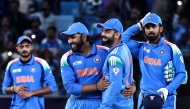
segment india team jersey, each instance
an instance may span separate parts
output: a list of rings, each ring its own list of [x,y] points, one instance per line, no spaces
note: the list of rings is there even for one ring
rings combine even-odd
[[[167,88],[169,92],[169,94],[174,94],[177,92],[175,91],[184,80],[186,75],[186,71],[182,54],[178,47],[174,44],[170,42],[167,41],[162,37],[157,45],[152,45],[148,42],[140,42],[132,40],[130,40],[130,37],[138,33],[139,32],[139,28],[135,25],[133,25],[125,31],[122,35],[122,41],[126,43],[134,56],[135,56],[139,59],[140,69],[141,67],[142,76],[141,80],[140,87],[142,90],[155,91],[161,88]],[[169,61],[172,61],[176,70],[176,72],[174,80],[170,83],[168,83],[164,77],[164,68]]]
[[[132,86],[133,78],[133,66],[131,53],[126,44],[122,43],[121,43],[109,49],[108,55],[104,64],[103,71],[105,74],[105,79],[109,80],[111,84],[108,87],[103,93],[102,97],[102,101],[101,105],[99,109],[113,109],[111,108],[118,109],[132,109],[133,103],[133,99],[129,98],[126,98],[126,97],[122,95],[122,90],[129,86]]]
[[[92,44],[92,49],[90,53],[88,55],[84,56],[83,54],[79,53],[73,53],[71,50],[66,53],[62,56],[61,63],[61,73],[64,86],[67,92],[68,93],[75,97],[79,99],[101,99],[101,92],[99,91],[93,92],[86,94],[82,94],[81,89],[82,91],[82,85],[89,84],[94,84],[98,82],[102,77],[102,68],[107,55],[107,50],[108,48],[103,46],[99,46],[94,44]]]
[[[42,89],[44,87],[44,83],[53,91],[51,92],[56,92],[57,89],[55,80],[51,72],[51,70],[49,66],[46,61],[40,58],[36,57],[35,58],[32,54],[32,57],[30,61],[27,64],[23,65],[18,57],[17,59],[16,59],[9,62],[6,69],[5,76],[3,83],[2,88],[3,93],[6,94],[5,89],[5,88],[9,87],[13,85],[16,86],[20,85],[24,85],[27,87],[27,91],[30,91]],[[14,93],[12,97],[11,109],[44,109],[44,96],[33,96],[29,98],[25,99],[23,99],[16,93]]]

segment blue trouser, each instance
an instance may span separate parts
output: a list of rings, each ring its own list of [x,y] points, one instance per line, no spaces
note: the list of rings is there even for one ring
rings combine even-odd
[[[67,100],[67,102],[65,108],[66,109],[98,109],[100,107],[101,99],[78,99],[72,96]]]
[[[176,95],[168,95],[166,100],[163,105],[163,108],[161,109],[176,109]],[[138,105],[137,109],[143,109],[144,109],[143,105],[142,108],[139,107],[142,105],[142,97],[143,95],[141,94],[144,94],[144,91],[140,90],[142,91],[139,93],[138,101]]]
[[[131,98],[126,98],[126,97],[122,95],[122,96],[117,98],[115,102],[113,103],[111,107],[107,107],[107,105],[103,104],[100,105],[100,108],[97,109],[134,109],[134,107],[133,96],[129,97]]]

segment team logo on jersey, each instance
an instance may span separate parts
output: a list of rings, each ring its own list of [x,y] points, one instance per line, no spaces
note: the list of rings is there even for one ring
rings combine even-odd
[[[164,55],[165,53],[164,49],[163,51],[162,49],[159,53],[161,54],[159,55]]]
[[[95,64],[96,63],[99,63],[101,60],[101,58],[97,55],[94,59]]]
[[[113,74],[117,75],[119,73],[120,69],[116,67],[111,70],[115,73]]]
[[[180,60],[183,64],[184,62],[184,60],[182,56],[180,56]]]
[[[31,72],[36,72],[36,70],[35,66],[32,66],[30,69]]]
[[[149,16],[148,18],[149,20],[152,19],[152,16]]]
[[[145,46],[143,50],[144,51],[146,51],[146,53],[150,53],[150,49],[147,49]]]

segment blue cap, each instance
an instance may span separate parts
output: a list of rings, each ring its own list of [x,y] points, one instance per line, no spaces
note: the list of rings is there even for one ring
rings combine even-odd
[[[31,38],[27,37],[29,36],[20,36],[17,41],[17,44],[19,44],[24,40],[28,40],[31,44],[32,42]]]
[[[143,19],[142,25],[144,26],[148,23],[152,23],[156,25],[159,24],[163,25],[162,24],[162,20],[161,19],[157,14],[152,13],[148,15]]]
[[[122,35],[123,31],[123,27],[121,23],[118,19],[113,18],[108,20],[104,23],[102,24],[97,24],[97,27],[102,28],[110,29],[114,29],[116,31],[121,33]]]
[[[163,99],[160,95],[156,94],[150,94],[146,96],[143,98],[143,105],[145,109],[162,109],[163,103],[164,105]]]
[[[77,22],[73,24],[68,28],[68,30],[63,32],[62,31],[60,35],[62,36],[62,34],[71,35],[78,33],[83,34],[89,35],[89,33],[87,29],[84,24],[80,23],[81,22]]]

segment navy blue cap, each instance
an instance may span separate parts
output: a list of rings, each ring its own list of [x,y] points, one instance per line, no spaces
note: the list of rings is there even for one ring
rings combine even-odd
[[[89,33],[87,29],[84,24],[80,23],[81,22],[77,22],[73,24],[68,28],[68,30],[60,33],[61,37],[63,35],[61,34],[72,35],[77,33],[89,35]]]
[[[118,19],[113,18],[108,20],[104,23],[102,24],[98,23],[100,24],[97,24],[97,27],[102,28],[110,29],[114,29],[116,31],[121,33],[122,35],[123,31],[123,27],[121,23]]]
[[[162,109],[163,103],[163,99],[160,95],[156,94],[152,94],[145,96],[143,99],[143,105],[145,109]]]
[[[142,24],[144,27],[147,23],[151,23],[156,24],[154,25],[161,24],[162,26],[162,21],[160,17],[156,14],[154,13],[150,13],[150,14],[146,16],[143,20]]]
[[[32,43],[31,37],[30,39],[28,36],[20,36],[17,41],[17,44],[20,44],[23,40],[27,40]]]

